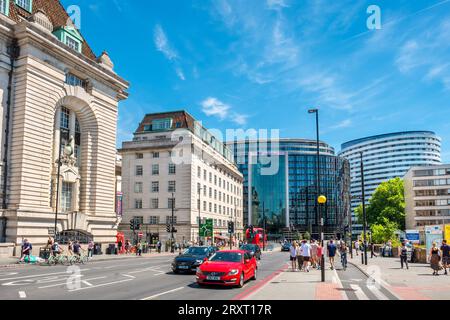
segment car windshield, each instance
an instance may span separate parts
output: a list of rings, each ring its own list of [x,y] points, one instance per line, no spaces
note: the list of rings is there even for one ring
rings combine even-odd
[[[251,245],[247,244],[248,245],[243,245],[242,244],[241,249],[246,250],[253,251],[257,248],[256,247],[255,245]]]
[[[218,252],[210,258],[210,261],[214,261],[233,262],[241,262],[242,260],[242,254],[237,252]]]
[[[189,247],[184,253],[184,254],[197,255],[206,255],[207,253],[207,248],[203,247]]]

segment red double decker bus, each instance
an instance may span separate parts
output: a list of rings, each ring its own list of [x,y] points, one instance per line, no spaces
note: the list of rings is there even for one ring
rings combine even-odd
[[[248,243],[253,244],[259,245],[262,249],[263,248],[265,243],[267,243],[267,236],[264,232],[264,229],[262,228],[251,227],[246,230],[246,239]]]

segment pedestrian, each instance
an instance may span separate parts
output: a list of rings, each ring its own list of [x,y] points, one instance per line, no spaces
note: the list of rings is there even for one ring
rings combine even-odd
[[[375,257],[376,259],[377,255],[375,253],[374,244],[372,241],[370,245],[371,254],[371,258],[374,258]]]
[[[441,248],[442,258],[442,264],[445,271],[445,275],[448,275],[448,273],[447,269],[450,268],[450,247],[447,243],[447,240],[443,240]]]
[[[157,245],[158,254],[159,253],[161,253],[161,250],[162,244],[160,240],[158,240]]]
[[[141,256],[142,254],[142,243],[139,241],[136,245],[136,256]]]
[[[128,240],[126,240],[125,244],[125,248],[126,254],[129,254],[130,252],[130,241]]]
[[[71,256],[73,255],[73,243],[70,239],[68,245],[68,255]]]
[[[400,252],[401,269],[404,269],[404,264],[409,271],[408,258],[407,260],[408,253],[408,249],[406,245],[406,242],[403,242],[401,248],[400,246],[399,254]]]
[[[94,245],[94,243],[91,239],[88,244],[88,257],[91,258],[93,257]]]
[[[290,250],[290,259],[293,273],[294,272],[297,270],[297,255],[298,247],[297,242],[294,241],[291,245]]]
[[[303,240],[301,249],[303,260],[303,270],[307,272],[310,272],[310,268],[311,252],[311,245],[306,241],[308,240]]]
[[[311,245],[311,264],[313,268],[316,268],[318,263],[317,256],[318,245],[316,241],[316,240],[313,239],[311,242],[310,247]]]
[[[121,253],[123,244],[121,239],[120,241],[119,239],[118,244],[118,252]]]
[[[355,246],[356,256],[359,256],[359,251],[360,245],[359,241],[355,241]]]
[[[335,245],[333,240],[330,240],[330,243],[329,243],[327,248],[328,254],[331,270],[334,270],[335,266],[334,267],[335,257],[337,249],[336,245]]]
[[[439,271],[442,270],[441,263],[441,258],[439,248],[438,250],[437,245],[435,241],[432,246],[432,248],[430,252],[430,263],[431,267],[433,270],[433,275],[439,276]]]
[[[77,256],[81,256],[81,251],[82,249],[80,244],[79,241],[75,241],[73,245],[73,254]]]
[[[339,246],[339,251],[341,259],[341,263],[344,271],[346,271],[347,267],[347,247],[345,242],[343,241],[342,240],[340,247]]]
[[[22,250],[23,260],[26,262],[31,262],[32,244],[27,240],[29,239],[25,239],[22,245]]]
[[[317,249],[317,270],[319,270],[321,269],[323,254],[323,248],[321,244],[319,243],[318,242]]]
[[[302,247],[303,243],[302,241],[298,246],[297,251],[297,266],[299,271],[302,271],[303,269],[303,263],[304,263]]]

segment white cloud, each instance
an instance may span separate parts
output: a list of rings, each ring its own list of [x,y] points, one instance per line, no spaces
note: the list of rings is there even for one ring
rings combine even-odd
[[[202,111],[208,116],[213,116],[218,117],[221,121],[225,120],[229,120],[237,124],[242,125],[246,125],[248,116],[243,114],[238,113],[232,110],[231,106],[225,103],[214,97],[209,97],[201,103],[202,107]]]
[[[352,120],[350,119],[346,119],[337,124],[331,127],[333,129],[338,129],[347,128],[351,126],[352,124]]]
[[[159,24],[155,26],[154,31],[154,42],[157,49],[159,51],[163,53],[167,59],[172,60],[174,60],[178,58],[178,56],[175,50],[171,48],[167,37],[161,25],[159,25]]]
[[[284,0],[267,0],[266,2],[267,6],[271,9],[278,9],[276,10],[283,8],[289,7]]]
[[[184,81],[186,80],[183,70],[180,68],[176,68],[176,73],[179,78]]]

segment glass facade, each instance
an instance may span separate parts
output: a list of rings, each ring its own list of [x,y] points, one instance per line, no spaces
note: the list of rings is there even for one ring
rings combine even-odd
[[[317,169],[316,142],[311,140],[291,139],[283,139],[275,143],[269,141],[265,146],[251,142],[241,142],[229,143],[234,153],[235,160],[244,177],[244,220],[246,225],[262,226],[264,215],[269,234],[279,234],[287,230],[295,230],[303,233],[308,231],[312,235],[317,237],[319,232],[319,224],[317,203],[316,199],[318,194],[316,173]],[[326,205],[321,208],[324,219],[325,233],[331,235],[341,234],[347,222],[350,211],[350,166],[348,161],[334,155],[334,149],[321,142],[320,149],[320,193],[326,196],[328,200]]]

